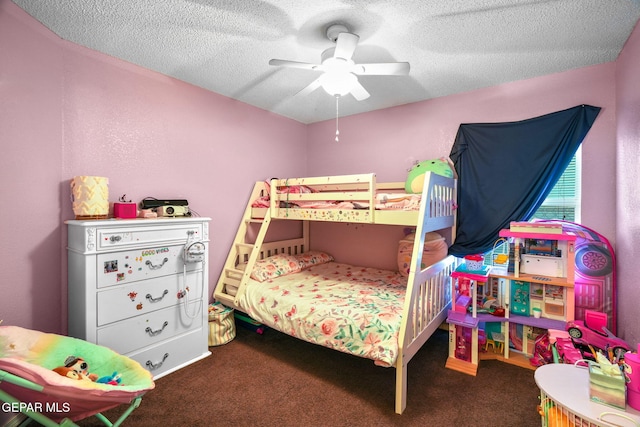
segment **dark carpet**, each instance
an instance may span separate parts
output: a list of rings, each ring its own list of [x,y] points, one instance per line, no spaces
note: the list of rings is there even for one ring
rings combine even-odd
[[[238,328],[237,337],[226,345],[211,348],[211,356],[156,381],[156,388],[144,396],[141,406],[126,420],[125,426],[443,426],[541,426],[541,421],[536,409],[539,393],[533,378],[534,371],[497,361],[481,361],[475,377],[445,368],[448,344],[448,333],[439,329],[409,363],[407,408],[402,415],[394,414],[395,369],[378,367],[370,361],[304,342],[272,330],[260,335],[243,328]],[[104,413],[113,421],[123,410],[123,406]],[[85,427],[103,425],[94,419],[88,419],[78,423]]]

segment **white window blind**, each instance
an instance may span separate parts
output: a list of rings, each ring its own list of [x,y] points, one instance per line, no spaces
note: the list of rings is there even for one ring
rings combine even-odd
[[[580,147],[549,195],[545,200],[540,208],[536,212],[533,217],[535,219],[557,219],[578,222],[580,221],[581,167],[581,149]]]

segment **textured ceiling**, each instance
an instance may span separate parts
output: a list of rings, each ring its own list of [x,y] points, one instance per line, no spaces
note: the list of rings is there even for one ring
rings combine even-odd
[[[318,77],[318,71],[273,67],[267,64],[273,58],[319,63],[322,51],[334,45],[325,36],[326,26],[336,22],[345,24],[361,38],[353,59],[359,63],[406,61],[412,65],[407,76],[360,76],[359,80],[372,96],[364,101],[357,101],[349,94],[340,99],[340,116],[349,115],[428,99],[615,60],[640,16],[640,0],[319,0],[13,0],[16,4],[64,39],[304,123],[310,123],[335,117],[335,100],[321,89],[303,97],[294,94]]]

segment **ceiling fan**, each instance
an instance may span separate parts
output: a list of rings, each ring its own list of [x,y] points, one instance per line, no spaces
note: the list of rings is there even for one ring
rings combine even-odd
[[[319,77],[297,93],[297,95],[307,95],[321,86],[328,94],[338,97],[351,93],[359,101],[366,99],[371,95],[358,81],[358,75],[405,75],[409,73],[410,64],[406,62],[357,64],[352,59],[359,40],[359,36],[350,32],[346,26],[341,24],[332,24],[326,29],[326,37],[337,45],[327,49],[321,54],[321,63],[317,64],[277,59],[270,59],[269,65],[312,70],[323,72]]]

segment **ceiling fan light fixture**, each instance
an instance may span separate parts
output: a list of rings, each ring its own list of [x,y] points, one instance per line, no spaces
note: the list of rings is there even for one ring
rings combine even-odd
[[[322,67],[325,71],[338,72],[350,72],[352,68],[356,64],[350,59],[345,59],[337,57],[330,57],[322,60]]]
[[[322,72],[323,74],[314,80],[295,95],[306,95],[321,87],[329,94],[336,97],[336,102],[340,97],[350,93],[358,102],[369,98],[370,94],[358,80],[358,75],[406,75],[409,71],[409,64],[404,62],[356,64],[353,59],[360,37],[356,34],[350,32],[344,24],[332,24],[326,30],[328,39],[335,43],[335,46],[324,50],[321,55],[321,60],[320,64],[274,59],[269,60],[270,65],[304,69]]]
[[[357,82],[357,77],[351,73],[326,71],[320,78],[321,85],[327,93],[333,96],[343,96],[349,93]]]

